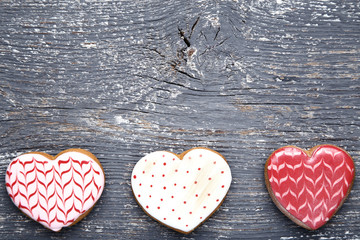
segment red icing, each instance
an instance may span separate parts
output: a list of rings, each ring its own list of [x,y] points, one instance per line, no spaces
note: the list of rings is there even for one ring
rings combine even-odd
[[[279,149],[272,154],[269,159],[267,171],[271,189],[279,203],[292,215],[312,229],[317,229],[326,223],[333,215],[346,195],[350,187],[354,177],[354,164],[350,156],[341,149],[330,145],[323,145],[316,149],[310,158],[304,151],[294,147],[286,147]]]

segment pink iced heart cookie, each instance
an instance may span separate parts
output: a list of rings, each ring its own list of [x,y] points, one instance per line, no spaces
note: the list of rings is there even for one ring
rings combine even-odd
[[[186,234],[192,231],[214,213],[221,205],[230,187],[232,178],[230,169],[224,157],[212,150],[204,148],[195,148],[178,155],[165,151],[159,151],[151,153],[147,155],[137,162],[133,170],[131,180],[132,190],[137,201],[144,211],[153,218],[163,224],[175,230]]]
[[[69,149],[59,153],[56,157],[40,152],[32,152],[21,155],[13,160],[9,165],[6,172],[6,188],[10,197],[13,202],[21,211],[34,220],[54,231],[59,231],[64,227],[72,225],[79,221],[89,213],[102,194],[104,187],[105,179],[103,170],[100,163],[95,156],[86,150],[78,149]]]
[[[336,212],[341,206],[350,192],[353,182],[355,174],[354,163],[349,154],[344,150],[335,146],[329,145],[319,145],[308,151],[292,146],[283,147],[273,152],[266,162],[265,169],[265,179],[268,190],[272,199],[279,209],[294,222],[303,227],[310,230],[314,230],[319,228],[325,224]]]

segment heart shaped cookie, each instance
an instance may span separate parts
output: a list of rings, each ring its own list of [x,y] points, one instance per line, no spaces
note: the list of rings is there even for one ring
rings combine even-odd
[[[6,188],[10,197],[13,202],[21,211],[34,220],[54,231],[59,231],[64,227],[72,225],[79,221],[89,213],[102,194],[104,187],[105,179],[103,170],[100,163],[95,156],[86,150],[78,149],[69,149],[60,153],[55,157],[39,152],[32,152],[21,155],[13,160],[9,165],[6,172]]]
[[[150,216],[161,223],[175,230],[186,234],[192,231],[214,213],[221,205],[230,187],[232,178],[230,169],[224,157],[212,150],[205,148],[195,148],[185,152],[180,155],[165,151],[159,151],[151,153],[147,155],[137,162],[133,170],[131,180],[132,189],[136,200],[145,212]]]
[[[308,151],[292,146],[283,147],[273,152],[268,159],[265,166],[265,177],[266,185],[272,199],[279,209],[294,222],[303,227],[310,230],[314,230],[324,225],[336,212],[341,206],[350,192],[355,175],[354,162],[348,153],[344,150],[335,146],[329,145],[319,145]]]

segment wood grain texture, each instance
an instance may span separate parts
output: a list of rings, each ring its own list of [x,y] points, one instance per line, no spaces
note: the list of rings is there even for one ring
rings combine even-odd
[[[360,170],[360,3],[355,0],[286,0],[168,1],[99,0],[21,1],[2,0],[0,6],[0,175],[4,176],[8,163],[19,154],[30,151],[42,151],[53,155],[67,148],[83,148],[92,152],[102,163],[106,176],[106,187],[102,197],[89,215],[73,227],[54,233],[22,215],[6,194],[5,184],[0,184],[0,239],[95,239],[237,239],[360,239],[360,177],[357,173],[352,192],[340,211],[322,228],[313,232],[298,227],[280,212],[271,201],[264,184],[263,169],[267,157],[276,149],[287,144],[308,149],[319,144],[334,144],[347,150],[354,159],[356,168]],[[228,195],[218,212],[190,235],[184,236],[157,223],[146,215],[135,202],[130,188],[130,177],[133,166],[144,154],[157,150],[167,150],[179,153],[197,146],[212,148],[225,156],[232,170],[233,182]]]

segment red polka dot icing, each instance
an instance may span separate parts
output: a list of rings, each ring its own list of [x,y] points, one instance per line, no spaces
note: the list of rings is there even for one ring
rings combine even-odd
[[[158,221],[178,231],[185,233],[191,232],[213,213],[219,206],[229,190],[232,178],[229,166],[224,158],[219,154],[211,150],[203,148],[196,148],[186,152],[181,159],[176,155],[172,153],[164,151],[153,152],[138,161],[133,170],[131,180],[132,187],[136,200],[147,213]],[[140,187],[139,182],[148,183]],[[161,163],[154,165],[153,162]],[[151,195],[153,197],[142,197]],[[137,197],[140,193],[141,197]]]
[[[100,164],[92,154],[82,149],[70,149],[60,153],[55,159],[51,156],[43,153],[26,153],[14,159],[9,165],[6,172],[6,188],[11,199],[16,206],[24,213],[31,218],[48,228],[54,231],[59,231],[63,228],[71,225],[84,214],[93,207],[103,192],[105,180],[104,174]],[[133,175],[133,180],[138,179],[137,175]],[[138,198],[143,196],[138,192]]]

